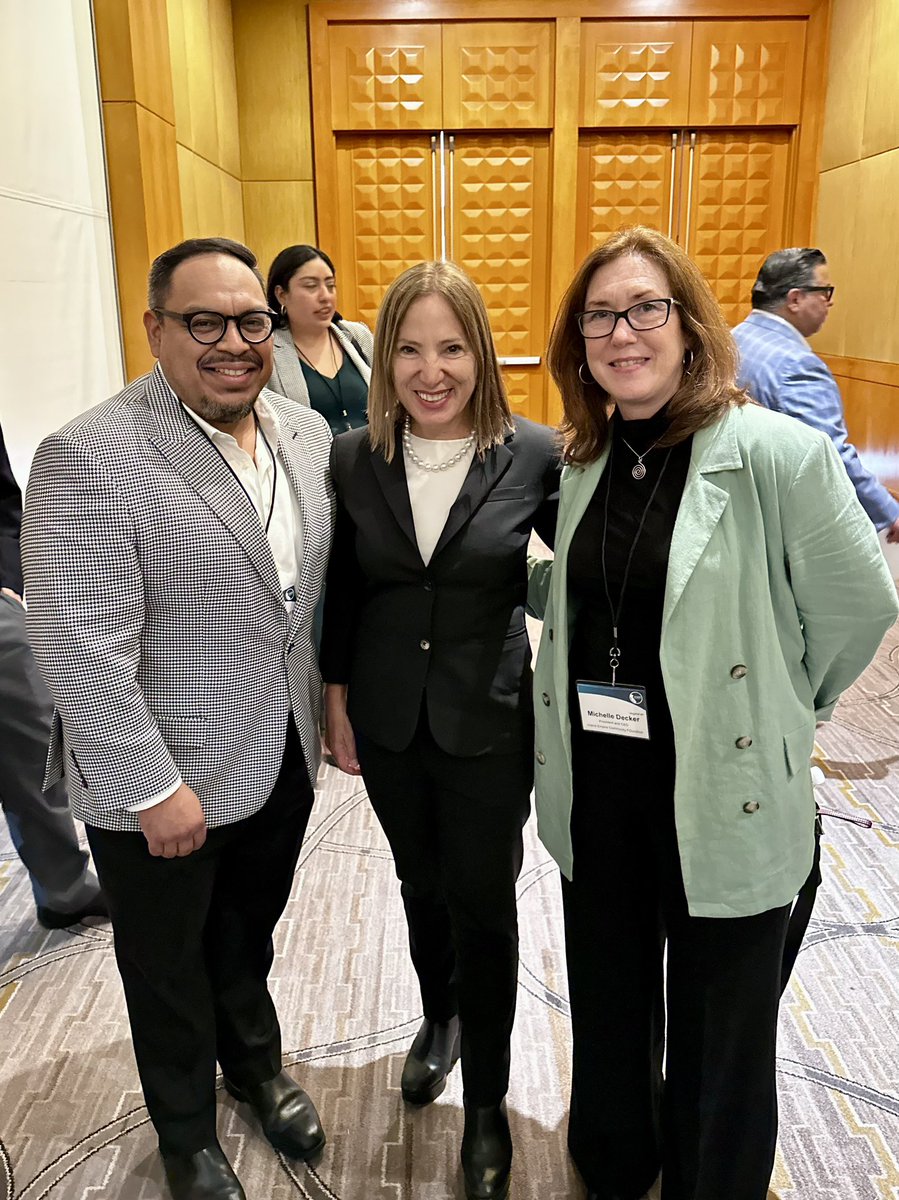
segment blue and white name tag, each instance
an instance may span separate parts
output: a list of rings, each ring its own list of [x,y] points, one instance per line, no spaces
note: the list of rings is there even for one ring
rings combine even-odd
[[[578,680],[576,685],[583,730],[649,740],[648,714],[645,688],[638,685],[616,685]]]

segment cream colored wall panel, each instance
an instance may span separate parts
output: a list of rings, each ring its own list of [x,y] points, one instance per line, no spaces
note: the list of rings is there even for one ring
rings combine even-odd
[[[873,9],[871,52],[867,75],[867,92],[862,150],[862,154],[866,157],[899,147],[899,88],[896,83],[899,76],[899,2],[895,0],[866,0],[862,7]]]
[[[894,265],[899,259],[899,223],[895,220],[896,198],[899,194],[899,148],[864,160],[859,165],[858,188],[846,210],[847,218],[856,226],[851,268],[854,294],[858,297],[847,316],[845,353],[855,357],[899,363],[899,279]]]
[[[311,180],[313,176],[308,50],[304,5],[291,0],[232,0],[236,79],[239,104],[241,171],[243,180]]]
[[[858,0],[833,0],[830,37],[830,49],[820,169],[825,171],[861,158],[873,18],[873,8],[867,3],[860,4]]]
[[[285,181],[256,182],[250,181],[243,184],[244,225],[246,242],[257,256],[261,271],[265,275],[275,255],[286,246],[302,243],[316,244],[315,200],[312,181]],[[323,247],[332,257],[336,257],[336,247]],[[339,280],[341,263],[335,262]]]
[[[861,176],[860,163],[851,163],[822,173],[819,180],[817,221],[812,243],[823,251],[828,259],[831,278],[837,288],[829,315],[822,329],[812,341],[817,353],[846,354],[852,352],[846,349],[846,327],[850,314],[861,298],[859,294],[858,264],[855,251],[857,220],[846,220],[847,213],[853,212],[857,203]]]

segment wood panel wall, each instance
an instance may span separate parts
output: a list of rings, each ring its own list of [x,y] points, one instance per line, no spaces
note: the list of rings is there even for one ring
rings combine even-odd
[[[899,489],[899,277],[894,265],[899,258],[899,226],[895,218],[895,198],[899,193],[899,90],[896,86],[896,49],[899,44],[899,7],[894,0],[832,0],[830,58],[820,166],[818,207],[814,243],[826,253],[837,289],[828,321],[812,343],[825,358],[841,384],[850,435],[868,465],[894,489]]]

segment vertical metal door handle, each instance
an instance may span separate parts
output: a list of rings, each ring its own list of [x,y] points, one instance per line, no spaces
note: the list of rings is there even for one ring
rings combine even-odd
[[[676,170],[677,148],[677,142],[678,136],[677,132],[672,132],[671,137],[671,165],[669,199],[668,229],[667,234],[669,238],[673,237],[674,204],[675,200]]]
[[[439,134],[440,174],[440,252],[439,258],[446,261],[447,231],[446,211],[447,205],[446,182],[446,134],[441,130]]]
[[[449,147],[449,182],[447,200],[449,219],[449,235],[448,240],[449,258],[453,259],[455,250],[454,227],[454,206],[455,202],[454,175],[455,135],[449,135],[448,141]],[[445,248],[443,257],[447,257]]]
[[[432,244],[433,258],[438,259],[438,201],[439,203],[437,180],[437,138],[435,134],[430,137],[431,159],[432,205]]]
[[[695,152],[697,134],[693,130],[690,135],[690,145],[688,163],[688,184],[686,208],[686,228],[683,249],[689,256],[690,252],[689,238],[690,234],[692,199]]]

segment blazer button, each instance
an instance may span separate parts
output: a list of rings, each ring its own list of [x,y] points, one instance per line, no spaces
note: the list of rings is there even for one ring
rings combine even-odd
[[[433,590],[433,586],[430,580],[426,580],[423,585],[425,591],[429,592]]]
[[[731,678],[736,679],[743,679],[747,674],[747,667],[743,664],[736,664],[731,668],[730,673]]]
[[[759,801],[748,801],[743,806],[743,812],[747,814],[752,814],[758,811],[760,807]]]
[[[539,764],[544,765],[546,761],[546,758],[542,751],[536,751],[536,759]]]
[[[736,739],[735,744],[736,748],[741,749],[749,748],[753,743],[751,737],[746,736],[742,736]]]
[[[420,648],[425,651],[430,650],[430,642],[426,639],[422,639],[420,642]]]
[[[542,695],[542,699],[545,706],[550,706],[551,701],[549,696],[545,691]]]

